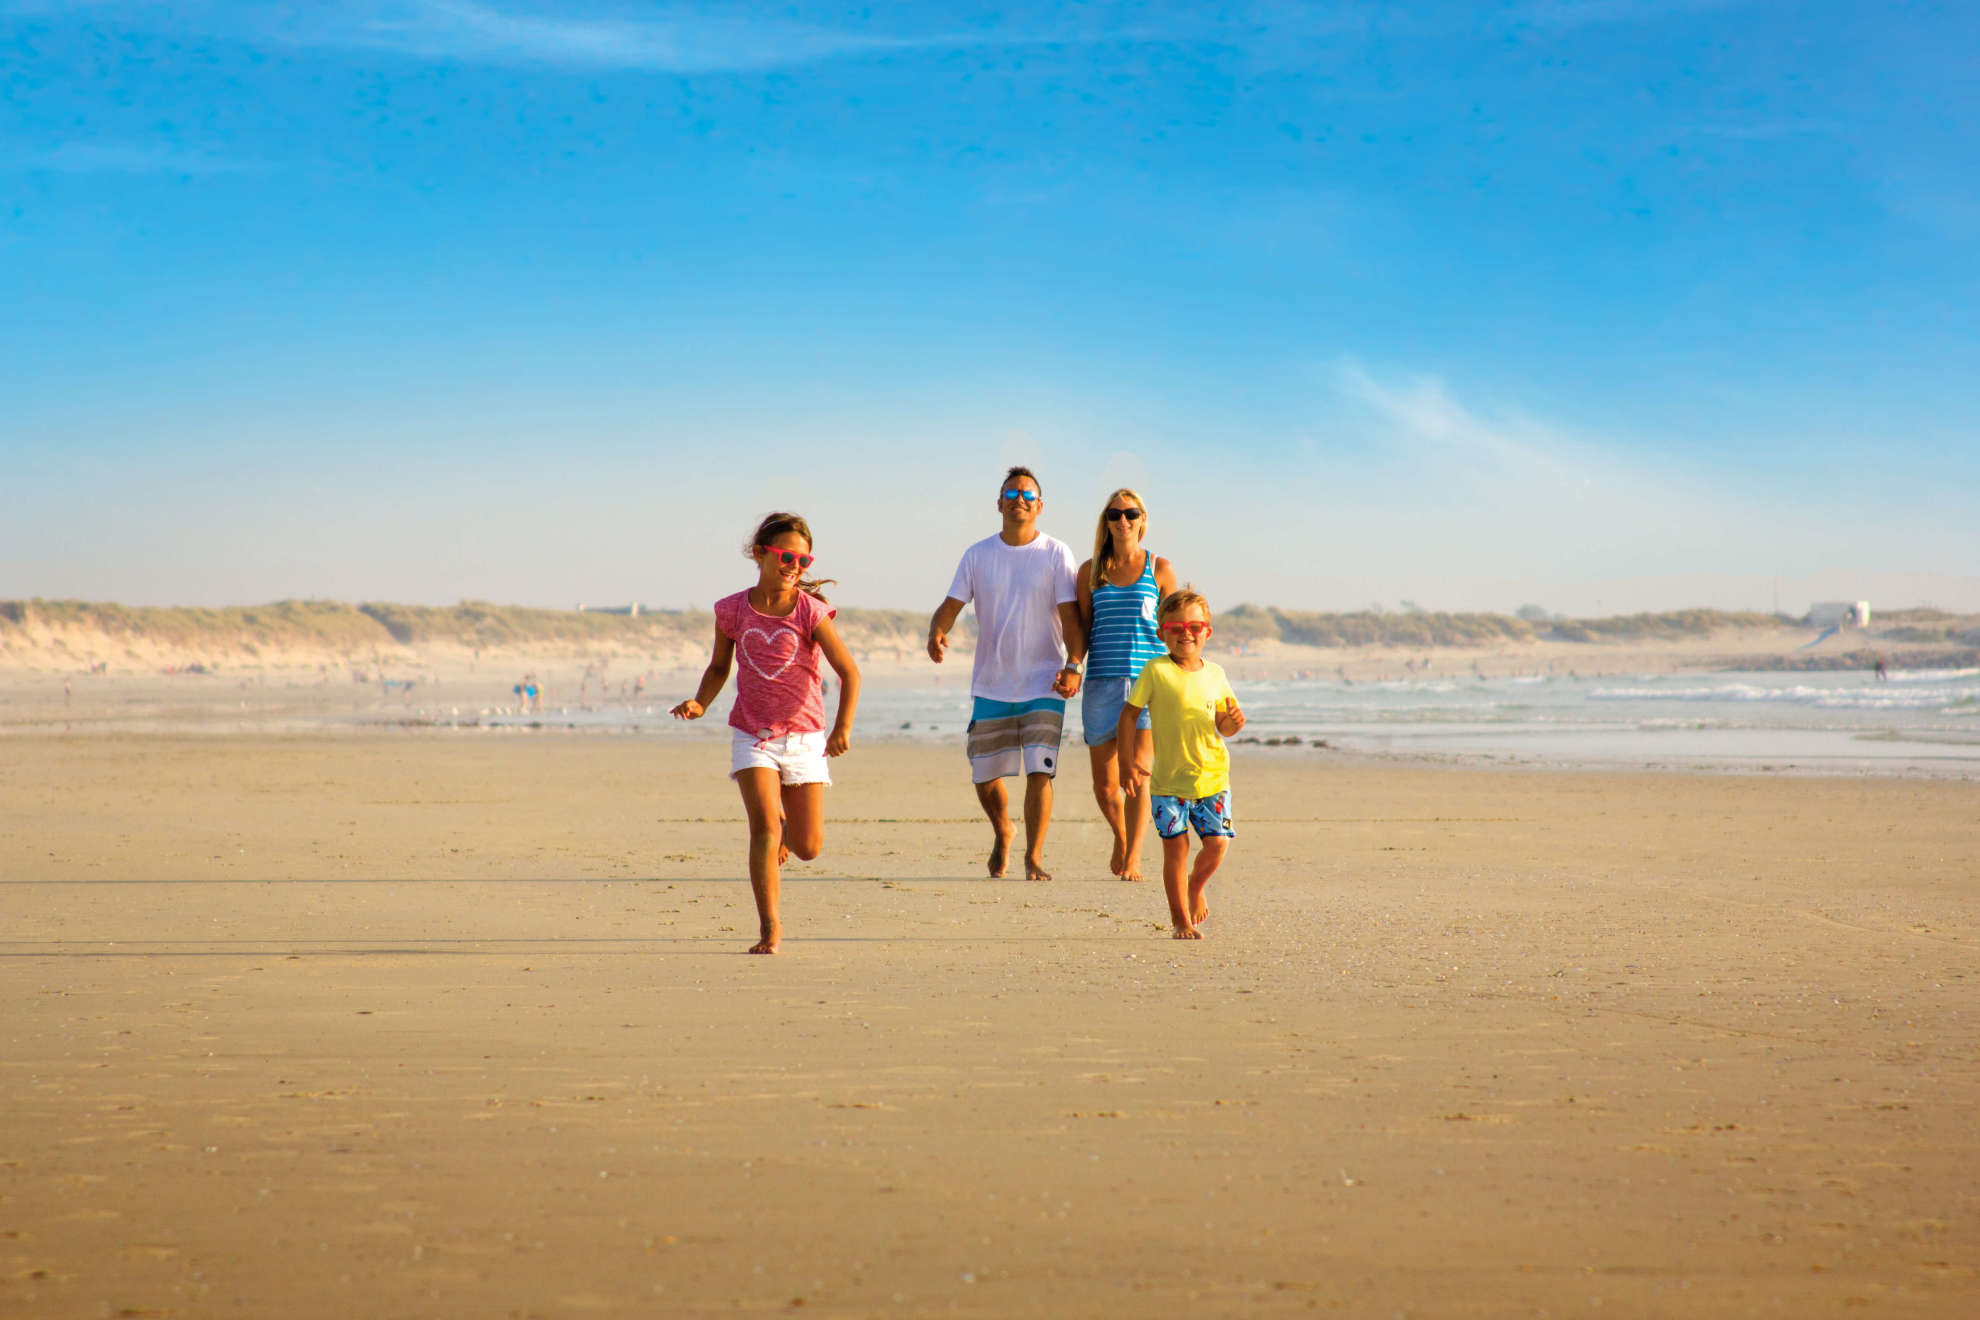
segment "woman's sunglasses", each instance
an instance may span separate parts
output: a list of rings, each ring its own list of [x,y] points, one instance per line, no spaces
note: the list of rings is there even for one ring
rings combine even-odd
[[[1105,512],[1105,519],[1110,522],[1123,520],[1132,521],[1139,520],[1143,515],[1142,510],[1135,508],[1108,508]]]
[[[1208,635],[1211,631],[1211,624],[1203,621],[1186,621],[1161,624],[1161,631],[1170,636],[1179,638],[1186,635],[1192,638]]]
[[[768,556],[774,556],[779,564],[787,568],[795,563],[800,569],[807,569],[816,561],[812,554],[802,554],[767,546],[759,547]]]

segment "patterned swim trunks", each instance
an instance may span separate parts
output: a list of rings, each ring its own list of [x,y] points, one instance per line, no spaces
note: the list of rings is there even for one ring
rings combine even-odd
[[[978,697],[973,700],[972,718],[967,730],[966,745],[974,783],[983,784],[1004,777],[1037,774],[1056,776],[1064,720],[1065,700],[1053,697],[1013,703]]]
[[[1151,817],[1158,836],[1167,839],[1183,836],[1193,826],[1199,838],[1223,837],[1235,838],[1232,818],[1230,789],[1205,798],[1189,799],[1164,795],[1151,795]]]

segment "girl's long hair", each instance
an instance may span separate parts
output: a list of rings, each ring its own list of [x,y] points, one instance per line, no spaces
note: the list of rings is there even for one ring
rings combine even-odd
[[[769,547],[776,537],[791,531],[802,536],[808,548],[815,548],[814,538],[808,523],[801,515],[790,512],[772,512],[765,517],[743,549],[744,556],[755,562],[757,549]],[[821,590],[826,585],[836,585],[836,579],[808,579],[800,578],[799,589],[821,601],[827,599]]]
[[[1140,535],[1144,540],[1149,519],[1145,503],[1137,492],[1129,488],[1119,488],[1107,497],[1099,514],[1094,551],[1091,561],[1090,589],[1098,589],[1113,559],[1113,543],[1108,528],[1107,511],[1116,501],[1124,498],[1132,501],[1141,512]]]

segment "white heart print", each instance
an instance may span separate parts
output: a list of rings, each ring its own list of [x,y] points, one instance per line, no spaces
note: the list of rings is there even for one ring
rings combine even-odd
[[[745,664],[765,680],[774,680],[790,667],[796,657],[798,649],[798,637],[796,631],[788,628],[769,631],[751,627],[744,632],[738,644],[738,652]],[[761,639],[761,646],[754,650],[765,652],[765,658],[760,660],[751,647],[751,639]],[[765,659],[772,660],[776,659],[779,652],[785,652],[773,670],[766,667]]]

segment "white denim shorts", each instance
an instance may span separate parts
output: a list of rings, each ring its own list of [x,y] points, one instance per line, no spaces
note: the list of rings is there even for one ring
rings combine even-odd
[[[734,730],[732,741],[731,778],[746,769],[770,769],[778,772],[781,784],[788,786],[815,783],[831,785],[826,752],[827,736],[824,732],[797,732],[773,738],[760,738],[741,730]]]

